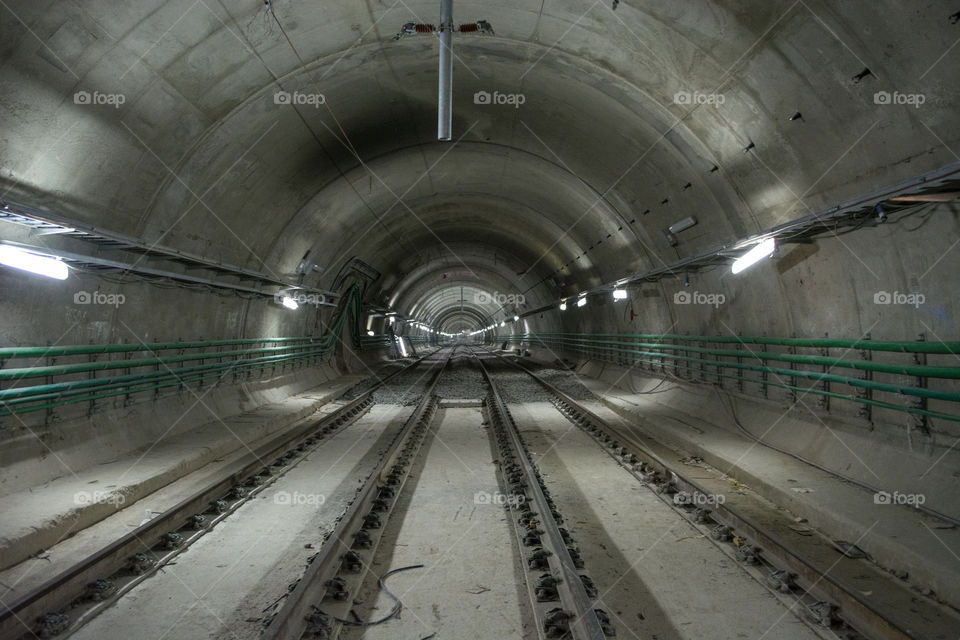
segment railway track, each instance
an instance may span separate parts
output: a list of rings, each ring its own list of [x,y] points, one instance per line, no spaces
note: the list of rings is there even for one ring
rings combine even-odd
[[[293,467],[305,456],[320,447],[331,437],[351,425],[374,405],[374,394],[386,384],[422,362],[423,358],[408,366],[390,374],[319,419],[304,419],[293,429],[252,451],[215,480],[164,512],[155,515],[134,530],[86,557],[9,603],[0,612],[0,638],[20,639],[47,638],[72,634],[128,592],[149,578]]]
[[[758,621],[731,620],[715,636],[790,638],[954,638],[957,619],[953,612],[909,592],[873,565],[844,554],[826,537],[798,532],[791,518],[749,492],[730,491],[729,479],[642,436],[611,414],[583,401],[516,362],[478,350],[453,347],[420,360],[374,387],[359,390],[323,419],[306,421],[286,436],[266,444],[207,487],[12,603],[0,620],[0,638],[112,637],[103,630],[116,621],[118,602],[129,612],[140,606],[123,600],[223,521],[223,536],[249,537],[241,508],[267,493],[300,463],[304,482],[318,469],[341,463],[350,473],[337,483],[338,507],[319,514],[322,539],[285,590],[273,594],[273,604],[237,626],[216,618],[228,630],[219,637],[278,639],[327,638],[460,637],[558,638],[600,640],[613,637],[697,637],[689,629],[710,627],[710,619],[683,630],[678,607],[658,601],[657,589],[631,573],[635,550],[603,534],[614,516],[594,507],[603,496],[575,496],[560,478],[574,472],[570,462],[588,453],[610,461],[604,482],[625,493],[619,505],[645,505],[632,526],[644,528],[647,514],[711,542],[714,552],[698,551],[725,567],[719,574],[733,588],[765,595],[745,610],[775,622],[766,633],[753,633]],[[365,455],[345,441],[338,459],[322,462],[316,457],[361,420],[375,431]],[[468,611],[460,591],[466,579],[485,580],[466,594],[492,593],[498,609],[482,598]],[[518,375],[541,391],[534,414],[517,395]],[[731,602],[725,594],[698,596],[706,616],[726,617],[717,609]],[[695,590],[703,575],[674,576],[683,589]],[[113,606],[114,613],[87,633],[83,627]],[[499,496],[495,505],[475,496]],[[571,429],[581,435],[561,443]],[[393,412],[377,413],[378,407],[390,405]],[[725,502],[708,500],[725,493]]]
[[[477,396],[485,399],[484,414],[493,434],[499,474],[514,531],[517,554],[527,574],[524,579],[538,631],[534,637],[603,640],[616,634],[605,611],[595,609],[591,597],[597,591],[580,558],[575,542],[561,525],[562,520],[545,487],[493,378],[479,363],[486,389],[477,389]],[[384,526],[406,485],[410,471],[435,418],[439,402],[433,393],[449,361],[437,372],[384,462],[381,471],[366,482],[319,556],[266,629],[264,640],[310,637],[338,638],[346,626],[374,626],[389,618],[370,623],[350,616],[355,604],[353,596],[373,573],[369,568],[383,538]],[[399,599],[391,614],[399,612]]]
[[[635,432],[612,412],[600,406],[592,409],[523,365],[498,355],[499,359],[529,376],[549,394],[552,403],[574,426],[584,432],[636,480],[652,488],[667,503],[738,562],[756,578],[786,597],[791,612],[798,613],[834,637],[891,639],[952,638],[960,626],[958,613],[928,598],[920,597],[888,572],[872,564],[855,548],[832,540],[800,525],[788,514],[750,492],[731,490],[730,478],[701,464],[693,464],[675,451]]]
[[[438,555],[422,542],[424,536],[392,523],[409,519],[418,492],[427,489],[409,480],[412,470],[421,477],[437,478],[450,474],[437,472],[431,445],[446,425],[445,410],[425,395],[422,409],[411,416],[411,438],[403,447],[400,457],[384,467],[378,487],[368,487],[373,496],[386,487],[390,499],[375,510],[369,502],[359,502],[351,527],[345,522],[335,537],[339,543],[328,548],[331,560],[297,588],[304,597],[292,600],[277,616],[267,633],[268,639],[292,637],[353,638],[396,637],[397,630],[432,638],[429,609],[416,587],[417,581],[396,597],[381,580],[399,570],[432,570],[427,564],[434,558],[446,569],[455,562],[450,555],[468,556],[489,552],[487,546],[458,547],[459,538]],[[518,607],[534,619],[515,637],[589,639],[635,636],[633,629],[618,624],[619,615],[603,610],[601,589],[616,589],[616,579],[601,585],[592,577],[581,546],[590,547],[590,540],[578,541],[564,525],[566,520],[521,432],[531,426],[517,423],[494,374],[477,359],[484,380],[471,395],[483,401],[483,412],[462,419],[474,421],[472,429],[487,426],[506,523],[514,549],[510,556],[517,565],[515,574],[528,601]],[[444,625],[437,603],[461,608],[458,598],[445,597],[444,591],[459,588],[459,582],[434,573],[432,579],[446,586],[431,589],[433,616],[450,637],[461,637],[462,627]],[[410,566],[396,567],[393,545],[418,546],[427,559],[409,556]],[[387,617],[367,600],[389,605],[376,595],[381,587],[395,600]],[[385,635],[377,629],[405,609],[414,620],[396,618],[398,627]],[[816,632],[810,623],[802,623],[807,631],[778,637],[840,637]],[[444,537],[444,510],[434,509],[435,536]],[[789,604],[777,601],[775,613],[782,617],[790,614]],[[475,615],[482,619],[493,616],[477,604]],[[392,487],[381,483],[388,477],[395,478]],[[385,569],[373,586],[379,565]],[[350,543],[359,537],[364,544]],[[443,443],[448,450],[456,445]]]

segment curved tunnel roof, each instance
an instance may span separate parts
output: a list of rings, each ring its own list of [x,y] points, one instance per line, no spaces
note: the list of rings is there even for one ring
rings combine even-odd
[[[855,194],[954,162],[959,118],[944,56],[959,56],[945,6],[936,2],[922,11],[914,3],[740,2],[621,2],[614,10],[609,2],[456,2],[455,23],[489,20],[497,33],[455,37],[454,133],[452,142],[436,142],[437,42],[433,36],[392,38],[405,21],[437,23],[437,0],[375,3],[342,0],[319,3],[202,0],[198,2],[109,3],[19,2],[5,9],[18,17],[2,26],[6,121],[3,180],[7,198],[52,205],[80,220],[270,273],[290,274],[307,253],[322,269],[316,284],[328,287],[341,266],[355,255],[384,274],[367,298],[455,332],[496,319],[778,224]],[[661,230],[690,214],[699,222],[677,249],[663,242]],[[875,93],[923,91],[927,98],[922,112],[908,104],[878,104]]]

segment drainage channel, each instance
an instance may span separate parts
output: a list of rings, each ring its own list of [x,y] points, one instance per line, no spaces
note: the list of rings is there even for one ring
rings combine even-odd
[[[563,520],[548,492],[508,408],[488,371],[478,359],[489,388],[486,401],[486,408],[499,453],[499,473],[507,498],[507,503],[519,550],[527,565],[527,588],[541,638],[569,638],[573,640],[603,640],[616,634],[606,612],[592,606],[598,590],[585,569],[575,542],[562,524]]]
[[[0,611],[0,638],[50,638],[73,633],[132,589],[152,575],[294,466],[328,439],[354,422],[372,407],[374,391],[397,375],[420,364],[423,358],[383,378],[378,384],[319,420],[306,418],[300,427],[263,445],[225,476],[183,500],[171,508],[22,596]],[[263,460],[273,460],[265,466]]]
[[[552,403],[574,425],[588,434],[612,457],[642,483],[654,487],[660,497],[744,566],[748,573],[781,596],[790,599],[789,608],[800,610],[807,620],[828,633],[843,638],[919,639],[955,637],[960,619],[954,612],[916,595],[858,554],[855,545],[838,547],[837,543],[810,532],[797,530],[796,523],[779,510],[752,495],[733,493],[722,503],[709,499],[730,487],[729,478],[692,478],[682,464],[672,464],[670,452],[654,443],[641,442],[637,437],[613,426],[565,393],[516,362],[504,359],[528,374],[552,395]]]
[[[455,352],[453,348],[427,385],[415,409],[382,455],[376,469],[366,479],[315,557],[311,561],[302,578],[293,585],[283,605],[265,626],[262,640],[285,640],[291,638],[336,638],[349,618],[352,601],[351,595],[358,591],[382,536],[384,525],[397,501],[409,473],[411,463],[423,442],[438,405],[433,391]]]

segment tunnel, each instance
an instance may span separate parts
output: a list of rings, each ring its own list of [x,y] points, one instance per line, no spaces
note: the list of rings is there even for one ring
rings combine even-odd
[[[579,639],[956,638],[960,624],[960,335],[957,325],[960,257],[960,4],[943,0],[515,0],[3,0],[0,13],[0,639],[561,638]]]

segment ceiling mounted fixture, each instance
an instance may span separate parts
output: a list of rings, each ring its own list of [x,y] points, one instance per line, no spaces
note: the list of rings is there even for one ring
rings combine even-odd
[[[25,250],[9,245],[0,245],[0,264],[50,278],[61,280],[66,280],[69,274],[67,265],[59,258]]]
[[[451,140],[452,122],[453,42],[453,32],[495,35],[493,29],[487,20],[480,20],[476,22],[455,27],[453,23],[453,0],[441,0],[440,26],[436,28],[432,25],[412,22],[405,23],[394,39],[399,40],[402,36],[431,34],[439,36],[440,45],[438,94],[438,128],[437,139],[442,142]]]
[[[690,228],[697,224],[697,220],[691,216],[685,218],[676,222],[668,227],[669,232],[675,234]]]
[[[739,273],[761,260],[771,255],[777,246],[774,238],[769,238],[760,242],[744,254],[735,260],[731,270],[733,274]]]

